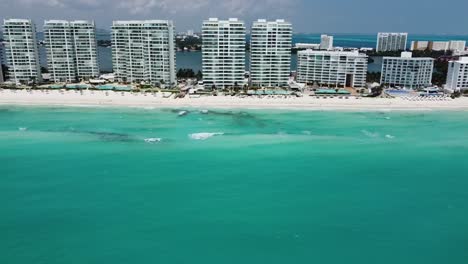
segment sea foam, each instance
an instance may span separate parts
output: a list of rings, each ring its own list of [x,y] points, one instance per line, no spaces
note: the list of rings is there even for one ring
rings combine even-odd
[[[212,133],[204,132],[202,133],[197,133],[189,134],[189,138],[193,139],[194,140],[205,140],[210,138],[214,136],[224,135],[224,133],[220,132]]]
[[[361,130],[361,132],[365,135],[369,137],[374,138],[378,137],[379,135],[378,133],[374,133],[366,130]]]
[[[143,140],[147,143],[153,144],[154,143],[158,143],[162,141],[162,139],[160,138],[147,138]]]

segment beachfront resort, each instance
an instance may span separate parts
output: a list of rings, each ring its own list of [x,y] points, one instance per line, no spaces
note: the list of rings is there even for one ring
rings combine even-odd
[[[167,20],[142,20],[114,21],[111,28],[112,72],[102,73],[99,68],[95,21],[46,20],[43,25],[44,41],[47,63],[46,69],[41,68],[36,26],[31,19],[4,19],[3,25],[5,71],[0,71],[1,89],[15,90],[22,89],[30,92],[8,92],[19,100],[18,95],[29,96],[33,94],[42,93],[36,100],[54,95],[53,100],[64,101],[64,95],[70,94],[98,98],[101,103],[112,97],[119,102],[138,98],[191,99],[205,97],[220,97],[235,96],[237,100],[229,100],[230,105],[249,98],[295,100],[299,98],[332,99],[341,104],[350,99],[396,99],[410,101],[451,101],[468,91],[468,60],[465,41],[448,41],[444,43],[429,41],[412,42],[410,52],[408,48],[408,33],[378,33],[376,48],[356,48],[334,47],[334,36],[322,35],[319,43],[292,43],[293,25],[283,19],[268,21],[262,18],[252,23],[248,37],[246,23],[236,18],[225,20],[210,18],[201,23],[202,72],[195,78],[177,77],[175,22]],[[445,57],[448,70],[443,74],[434,65],[439,58],[419,56],[421,49],[425,52],[449,52],[453,56]],[[381,72],[377,79],[369,77],[369,54],[383,54]],[[438,85],[433,83],[434,74],[446,76],[446,84]],[[297,53],[297,70],[291,67],[292,52]],[[127,96],[126,93],[139,93],[139,96]]]

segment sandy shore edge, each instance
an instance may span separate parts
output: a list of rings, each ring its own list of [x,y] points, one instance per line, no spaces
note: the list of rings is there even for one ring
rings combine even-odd
[[[161,94],[138,94],[97,91],[86,91],[82,93],[74,91],[45,91],[1,90],[0,95],[0,105],[41,106],[99,107],[121,107],[144,108],[174,108],[178,109],[185,108],[216,109],[267,109],[290,110],[329,111],[427,111],[435,110],[456,111],[468,111],[468,98],[449,99],[440,101],[432,100],[411,101],[399,98],[386,99],[382,98],[363,98],[357,99],[353,97],[346,99],[335,98],[319,99],[313,97],[285,98],[244,98],[228,96],[209,96],[197,98],[186,97],[181,99],[163,98]]]

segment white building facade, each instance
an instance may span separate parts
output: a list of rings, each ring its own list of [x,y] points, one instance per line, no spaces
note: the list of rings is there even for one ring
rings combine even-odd
[[[287,86],[290,74],[291,55],[292,35],[292,24],[283,20],[269,21],[263,20],[259,20],[253,23],[251,34],[251,50],[250,69],[251,85],[257,87],[282,87]]]
[[[468,90],[468,57],[460,57],[460,60],[456,61],[450,61],[448,66],[448,70],[446,88],[449,89],[456,91],[463,90]]]
[[[368,56],[357,51],[350,52],[332,51],[322,51],[306,50],[304,51],[299,51],[298,56],[297,81],[303,83],[311,84],[316,83],[333,87],[365,87],[367,74]]]
[[[114,21],[112,28],[112,59],[114,72],[117,80],[123,82],[144,82],[154,84],[162,84],[172,86],[176,85],[176,69],[175,46],[174,26],[172,21],[162,20],[143,20],[141,21]]]
[[[73,82],[82,79],[90,79],[99,75],[96,36],[94,22],[86,21],[77,21],[49,20],[44,22],[44,38],[47,54],[47,59],[48,69],[51,76],[51,80],[55,82]]]
[[[376,50],[377,52],[394,51],[402,51],[406,50],[407,43],[408,33],[378,33]]]
[[[434,65],[434,59],[430,58],[413,58],[411,52],[402,52],[401,57],[384,57],[383,59],[381,75],[381,84],[393,86],[399,86],[412,89],[423,88],[431,85],[432,76]]]
[[[76,73],[78,78],[87,79],[99,76],[99,65],[97,48],[96,29],[94,21],[88,21],[79,20],[75,21],[71,21],[70,24],[72,29],[75,52]]]
[[[332,36],[325,35],[321,35],[320,50],[331,50],[333,49],[333,45],[334,37]]]
[[[36,34],[35,24],[30,19],[5,19],[3,27],[3,32],[5,43],[5,51],[6,63],[9,68],[9,79],[16,83],[20,83],[41,82],[41,75]]]
[[[3,83],[4,81],[3,71],[1,65],[2,67],[3,61],[3,45],[4,44],[0,43],[0,83]]]
[[[205,88],[212,89],[227,88],[236,86],[240,86],[244,83],[245,65],[245,44],[246,31],[244,22],[234,18],[227,20],[219,20],[216,18],[211,18],[203,22],[202,29],[202,35],[203,43],[202,47],[203,61],[203,81]]]

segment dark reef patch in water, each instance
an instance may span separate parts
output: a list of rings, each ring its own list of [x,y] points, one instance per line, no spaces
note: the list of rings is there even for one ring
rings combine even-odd
[[[47,130],[47,132],[59,132],[70,133],[88,135],[96,136],[99,140],[107,142],[133,142],[137,140],[133,138],[128,134],[113,132],[91,131],[83,130],[79,130],[71,128],[70,129],[64,130]]]

